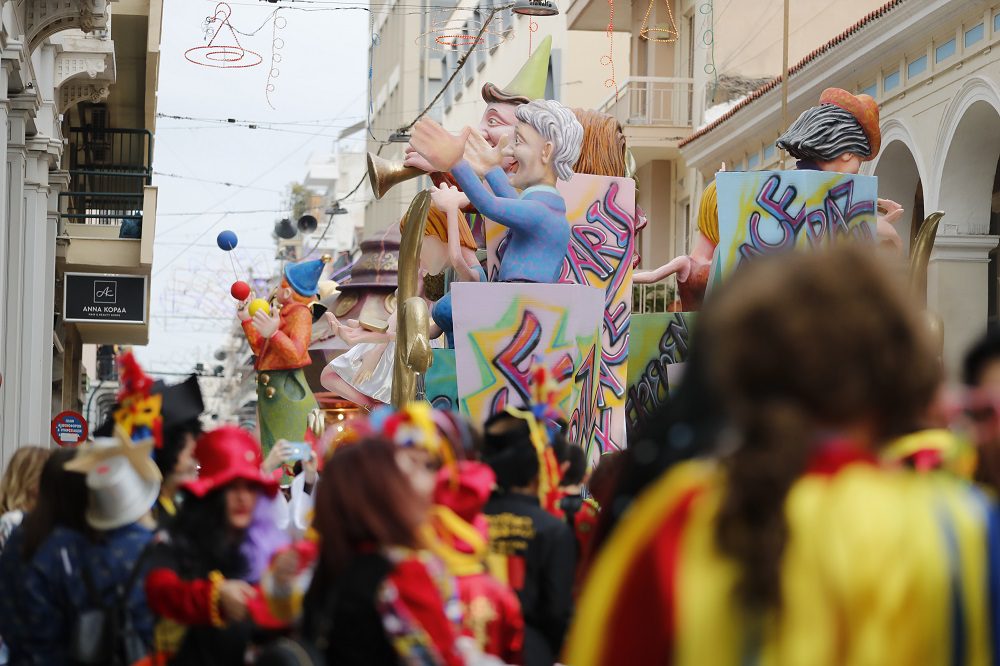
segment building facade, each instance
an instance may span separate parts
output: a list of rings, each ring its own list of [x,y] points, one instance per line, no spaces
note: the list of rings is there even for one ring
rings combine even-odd
[[[0,119],[7,129],[0,136],[4,172],[0,181],[0,254],[0,466],[19,445],[48,443],[51,417],[58,410],[82,408],[81,358],[83,344],[144,343],[148,336],[148,279],[143,324],[70,324],[63,321],[63,288],[66,273],[149,275],[155,231],[156,190],[150,186],[162,0],[5,0],[0,3]]]
[[[626,30],[624,37],[628,51],[627,77],[618,72],[618,95],[607,98],[600,108],[621,120],[637,167],[638,202],[647,215],[648,225],[637,240],[644,268],[653,268],[688,250],[698,198],[691,192],[700,192],[679,145],[719,111],[782,72],[783,0],[757,0],[750,2],[707,0],[634,0],[610,4],[604,0],[575,0],[565,8],[570,31],[605,31],[613,15],[614,26]],[[823,0],[797,0],[789,5],[789,57],[793,63],[870,11],[882,4],[881,0],[844,0],[834,3]],[[591,56],[591,78],[607,71]]]
[[[872,95],[879,103],[883,146],[877,159],[867,163],[862,171],[879,177],[879,196],[899,202],[908,212],[896,227],[907,246],[928,213],[944,211],[929,269],[928,307],[945,321],[945,363],[955,371],[966,348],[1000,312],[996,247],[1000,236],[1000,55],[993,50],[1000,41],[1000,3],[953,0],[893,0],[794,64],[789,79],[789,115],[792,119],[816,102],[824,88],[834,86]],[[696,133],[681,149],[691,169],[689,196],[696,198],[722,161],[736,169],[778,168],[782,157],[772,146],[782,129],[780,86],[770,85],[755,92],[715,122]]]

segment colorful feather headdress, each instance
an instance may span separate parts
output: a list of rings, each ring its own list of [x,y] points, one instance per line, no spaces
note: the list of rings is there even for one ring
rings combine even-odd
[[[541,364],[531,371],[532,404],[523,409],[507,406],[505,412],[527,423],[532,443],[535,449],[539,464],[539,499],[543,507],[550,511],[557,507],[559,500],[559,483],[561,479],[559,464],[551,444],[560,431],[560,424],[563,420],[563,416],[556,407],[555,401],[559,391],[559,384],[550,370]]]
[[[154,382],[143,370],[130,350],[119,355],[117,360],[120,388],[117,396],[119,407],[114,414],[114,422],[130,435],[133,441],[154,440],[156,449],[162,447],[162,394],[152,392]]]

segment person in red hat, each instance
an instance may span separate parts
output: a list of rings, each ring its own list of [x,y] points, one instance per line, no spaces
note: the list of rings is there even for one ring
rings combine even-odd
[[[247,620],[247,605],[258,594],[251,584],[257,578],[261,564],[271,554],[253,552],[251,534],[257,517],[267,513],[265,505],[278,491],[278,480],[261,472],[262,462],[259,443],[250,433],[233,426],[225,426],[202,435],[197,442],[195,456],[200,464],[199,477],[182,485],[184,500],[174,522],[151,554],[151,570],[146,579],[147,599],[151,610],[161,618],[155,637],[155,651],[180,664],[243,664],[246,650],[252,639],[252,626]]]

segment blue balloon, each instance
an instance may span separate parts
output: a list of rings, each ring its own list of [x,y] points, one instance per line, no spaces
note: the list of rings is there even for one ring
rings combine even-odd
[[[236,247],[238,243],[238,238],[235,232],[228,230],[222,230],[217,237],[217,244],[219,248],[225,251],[230,251]]]

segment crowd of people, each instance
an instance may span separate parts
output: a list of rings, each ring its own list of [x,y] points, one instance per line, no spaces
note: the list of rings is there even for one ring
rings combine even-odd
[[[1000,481],[1000,335],[990,334],[968,354],[962,391],[950,391],[924,321],[878,262],[861,249],[841,249],[755,261],[721,287],[699,316],[682,384],[661,413],[620,452],[607,452],[595,461],[563,435],[565,426],[546,404],[508,407],[480,425],[420,402],[354,419],[311,439],[303,456],[297,443],[278,441],[265,458],[253,433],[230,425],[202,432],[198,415],[203,409],[196,381],[168,387],[149,382],[128,358],[118,418],[78,450],[23,447],[9,460],[0,487],[0,633],[8,664],[529,664],[982,664],[1000,661],[1000,518],[994,496]]]

